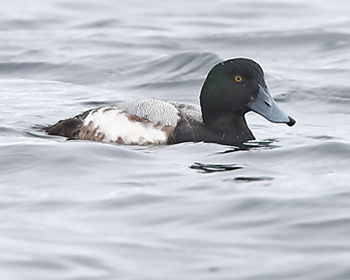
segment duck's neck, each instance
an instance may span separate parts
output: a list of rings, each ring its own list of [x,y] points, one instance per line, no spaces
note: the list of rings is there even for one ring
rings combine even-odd
[[[207,119],[203,117],[205,126],[206,126],[213,130],[218,132],[222,137],[225,142],[237,143],[241,143],[250,140],[254,140],[255,138],[252,133],[248,126],[244,116],[242,113],[238,114],[228,113],[230,114],[223,114],[215,118],[211,118]]]

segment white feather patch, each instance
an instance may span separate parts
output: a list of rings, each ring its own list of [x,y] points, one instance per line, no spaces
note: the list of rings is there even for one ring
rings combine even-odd
[[[115,107],[104,107],[90,112],[84,121],[84,126],[89,126],[95,136],[102,135],[101,142],[113,142],[127,144],[136,144],[140,145],[145,144],[166,144],[168,136],[166,132],[161,129],[165,127],[164,126],[151,123],[151,122],[145,119],[139,120],[136,119],[131,115]]]

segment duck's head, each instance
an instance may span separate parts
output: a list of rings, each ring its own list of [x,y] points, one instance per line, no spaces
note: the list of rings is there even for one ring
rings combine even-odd
[[[268,120],[275,123],[285,123],[289,126],[293,126],[296,121],[285,113],[277,104],[272,97],[266,84],[263,71],[259,64],[250,59],[242,58],[236,58],[227,60],[216,65],[211,69],[207,76],[202,88],[200,97],[203,119],[204,123],[208,125],[227,125],[237,119],[243,119],[244,114],[250,111],[254,111],[264,117]]]

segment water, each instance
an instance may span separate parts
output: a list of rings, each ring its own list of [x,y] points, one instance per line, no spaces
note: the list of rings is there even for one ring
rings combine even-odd
[[[350,111],[349,63],[350,45],[350,3],[345,0],[325,1],[200,1],[62,1],[28,1],[8,0],[1,3],[0,102],[1,225],[0,238],[1,280],[42,279],[281,279],[350,279],[350,172]],[[255,114],[248,114],[248,121],[258,141],[243,149],[215,144],[186,143],[170,146],[124,146],[81,141],[68,141],[60,137],[47,136],[32,126],[50,124],[96,106],[140,98],[153,98],[197,103],[200,86],[209,68],[222,59],[238,56],[251,57],[265,68],[270,91],[284,110],[297,119],[297,126],[291,127],[270,123]]]

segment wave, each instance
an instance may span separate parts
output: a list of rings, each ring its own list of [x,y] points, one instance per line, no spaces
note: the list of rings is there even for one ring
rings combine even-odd
[[[153,59],[147,62],[147,61],[141,64],[128,65],[128,68],[122,71],[123,74],[129,76],[142,76],[142,80],[150,81],[136,85],[136,87],[140,87],[152,84],[160,83],[171,80],[172,81],[188,80],[193,79],[203,79],[206,74],[211,68],[214,65],[222,60],[215,54],[208,52],[199,52],[182,52],[166,55],[160,58]]]

